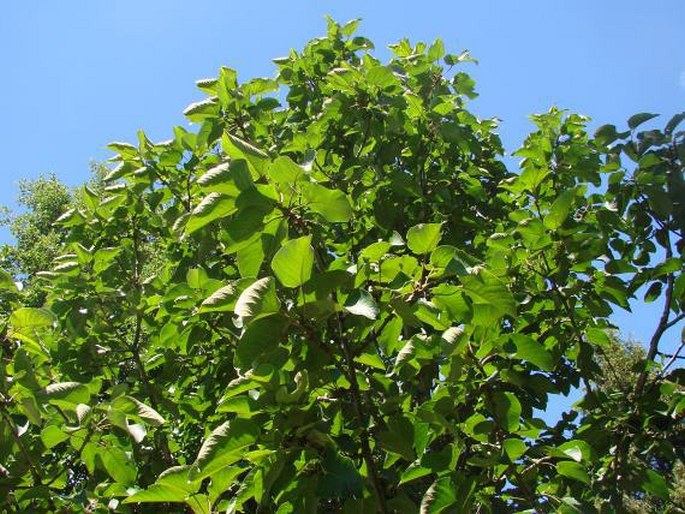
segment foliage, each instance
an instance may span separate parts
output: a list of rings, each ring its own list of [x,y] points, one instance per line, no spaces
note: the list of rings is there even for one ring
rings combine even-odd
[[[663,130],[637,131],[652,115],[635,115],[624,133],[605,125],[593,138],[584,131],[587,118],[555,110],[531,117],[537,127],[516,154],[523,160],[516,174],[505,169],[495,120],[479,120],[465,106],[475,96],[473,80],[460,69],[471,56],[446,54],[441,44],[398,42],[388,65],[373,58],[371,41],[354,35],[357,21],[341,26],[329,20],[328,34],[276,61],[277,77],[240,83],[228,67],[197,85],[209,97],[184,111],[199,131],[175,127],[172,140],[154,144],[140,131],[137,144],[112,143],[114,166],[99,191],[84,187],[81,200],[59,220],[67,234],[62,253],[40,277],[47,299],[41,308],[16,305],[2,331],[0,485],[6,508],[22,511],[216,512],[621,512],[625,494],[650,494],[667,501],[670,484],[647,461],[653,457],[672,463],[679,449],[665,435],[683,423],[683,373],[668,362],[653,375],[662,336],[683,317],[683,133],[675,131],[684,114],[674,117]],[[604,408],[607,395],[593,384],[599,369],[594,353],[610,346],[608,317],[616,307],[627,308],[645,288],[648,301],[664,301],[663,314],[620,416]],[[582,418],[573,412],[551,427],[535,414],[554,396],[583,383]],[[3,286],[13,288],[11,276],[2,274]]]
[[[616,430],[612,437],[619,440],[622,435],[622,422],[632,413],[631,396],[644,362],[646,351],[640,344],[630,340],[623,341],[612,335],[609,344],[604,347],[598,357],[600,372],[592,380],[597,386],[595,394],[601,396],[600,408],[605,419],[617,417],[608,421],[607,428]],[[662,444],[672,445],[675,455],[661,456],[652,452],[640,452],[638,447],[633,448],[628,457],[631,466],[641,467],[661,473],[673,487],[667,500],[638,491],[629,491],[624,494],[624,507],[626,512],[641,513],[685,512],[685,499],[682,494],[685,489],[685,469],[682,448],[685,448],[685,426],[680,423],[673,425],[662,425],[659,430],[652,432],[651,445],[658,441]],[[649,372],[651,380],[655,380],[663,370],[663,366],[655,365]],[[672,392],[665,388],[658,401],[667,403]],[[599,412],[590,412],[593,417]],[[683,389],[680,385],[680,395]]]
[[[7,226],[16,241],[13,245],[5,244],[0,247],[0,264],[2,268],[23,279],[27,288],[26,302],[30,304],[40,306],[45,296],[40,291],[31,287],[29,278],[37,273],[50,267],[54,258],[59,254],[66,230],[52,225],[66,209],[73,203],[72,192],[53,175],[46,177],[42,176],[36,179],[19,181],[19,192],[18,203],[25,211],[15,215],[8,213],[2,221],[2,225]]]

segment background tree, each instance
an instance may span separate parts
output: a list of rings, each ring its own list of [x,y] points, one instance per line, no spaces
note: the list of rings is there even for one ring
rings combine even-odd
[[[475,84],[460,68],[471,56],[446,54],[441,42],[391,45],[393,56],[387,65],[372,57],[373,43],[355,34],[357,21],[341,26],[330,20],[327,35],[277,61],[276,77],[239,83],[235,71],[222,67],[217,78],[197,82],[208,97],[185,110],[197,133],[176,126],[171,140],[154,144],[140,131],[137,144],[113,143],[113,167],[99,192],[85,187],[81,200],[59,219],[68,234],[51,270],[41,274],[47,296],[44,308],[16,307],[3,331],[1,486],[8,509],[37,511],[76,510],[235,512],[608,512],[625,510],[625,498],[653,495],[668,502],[669,486],[653,459],[674,463],[677,449],[673,439],[685,411],[681,373],[666,364],[657,375],[650,374],[662,340],[683,316],[682,215],[683,136],[676,129],[684,114],[674,117],[663,130],[636,130],[654,115],[636,114],[625,133],[606,125],[593,138],[585,131],[586,118],[554,109],[532,118],[537,127],[517,153],[523,160],[516,174],[505,169],[495,120],[480,120],[465,109]],[[596,354],[610,350],[611,309],[628,306],[642,286],[664,305],[659,324],[618,417],[604,409]],[[553,396],[584,385],[583,417],[571,412],[553,427],[534,415]]]
[[[0,266],[25,283],[27,290],[24,300],[29,304],[38,306],[42,305],[44,295],[32,286],[32,280],[38,271],[43,271],[51,267],[53,259],[60,253],[63,241],[67,231],[63,228],[55,225],[55,221],[73,204],[73,198],[71,190],[59,181],[54,174],[46,177],[42,176],[36,179],[19,181],[19,194],[17,203],[23,211],[16,215],[7,209],[2,225],[8,227],[12,236],[16,241],[12,244],[4,244],[0,249]]]
[[[625,494],[624,501],[626,512],[642,513],[685,512],[685,502],[682,494],[685,489],[685,467],[683,462],[685,443],[685,426],[681,423],[663,426],[663,430],[655,430],[650,434],[652,439],[648,448],[635,448],[629,458],[635,467],[649,468],[663,475],[666,481],[673,485],[669,498],[665,499],[652,495],[645,496],[643,492]],[[630,340],[622,340],[614,336],[598,357],[600,371],[592,381],[596,384],[597,411],[601,410],[605,419],[610,418],[608,429],[616,428],[617,432],[612,435],[615,442],[621,438],[619,432],[622,419],[631,415],[633,408],[633,401],[632,397],[639,374],[645,364],[646,351],[640,343]],[[650,381],[656,381],[663,372],[663,362],[654,364],[649,373]],[[663,405],[667,405],[672,392],[668,386],[659,397],[659,402]],[[670,447],[667,457],[651,450],[664,444]],[[599,413],[590,411],[589,416],[595,416]],[[682,395],[682,385],[679,391]]]

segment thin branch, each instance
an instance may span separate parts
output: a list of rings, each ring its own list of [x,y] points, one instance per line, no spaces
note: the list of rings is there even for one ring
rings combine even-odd
[[[667,371],[670,367],[677,359],[681,359],[685,358],[685,356],[681,356],[680,353],[685,347],[685,340],[683,340],[677,349],[674,353],[670,355],[670,359],[664,366],[659,374],[656,378],[654,382],[663,377]]]
[[[662,336],[667,329],[674,324],[669,320],[674,284],[674,276],[672,272],[667,275],[667,285],[662,312],[656,329],[650,341],[646,361],[649,362],[654,360],[658,352],[658,346]],[[638,378],[635,390],[635,397],[638,398],[642,395],[648,374],[648,367],[645,366]],[[670,241],[667,233],[666,258],[669,259],[672,257],[672,251],[670,245]]]
[[[360,441],[363,460],[366,464],[373,487],[378,497],[379,505],[379,512],[386,514],[389,512],[387,506],[384,492],[372,453],[369,441],[371,437],[367,425],[368,416],[366,415],[362,400],[361,392],[357,383],[357,371],[353,355],[345,339],[341,334],[340,342],[344,352],[348,370],[348,378],[353,399],[353,406],[362,430]]]

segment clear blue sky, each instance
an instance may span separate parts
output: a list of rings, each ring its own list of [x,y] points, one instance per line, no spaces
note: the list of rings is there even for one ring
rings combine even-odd
[[[404,37],[429,41],[441,36],[450,52],[468,49],[481,63],[467,70],[476,78],[481,96],[471,106],[479,116],[502,118],[501,134],[509,152],[514,150],[531,127],[526,117],[554,105],[593,117],[593,127],[607,122],[622,124],[634,112],[647,111],[670,115],[685,109],[685,0],[638,1],[514,1],[508,0],[461,1],[309,0],[247,2],[158,0],[63,1],[59,2],[4,2],[0,16],[0,65],[5,78],[0,81],[0,148],[3,158],[0,164],[0,205],[12,205],[18,179],[52,171],[67,184],[77,185],[88,179],[88,161],[110,157],[103,147],[111,140],[135,141],[135,132],[142,127],[153,140],[169,139],[173,125],[186,123],[181,113],[187,104],[203,97],[194,87],[194,80],[213,75],[221,64],[237,69],[242,79],[273,74],[271,59],[303,46],[310,38],[325,33],[325,13],[342,22],[359,17],[364,19],[360,32],[374,41],[382,58],[385,46]],[[615,318],[623,330],[645,340],[656,322],[656,310],[642,306],[635,315]],[[0,241],[7,240],[7,232],[1,232]]]

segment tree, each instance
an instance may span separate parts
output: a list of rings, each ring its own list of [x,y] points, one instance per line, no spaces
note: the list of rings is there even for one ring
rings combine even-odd
[[[655,116],[636,114],[625,133],[606,125],[592,138],[585,130],[586,118],[554,109],[532,118],[537,127],[520,148],[521,170],[507,171],[495,120],[479,120],[465,106],[475,96],[473,80],[461,68],[471,56],[446,54],[441,42],[391,45],[394,57],[385,65],[372,56],[373,43],[355,34],[357,21],[341,26],[330,20],[327,35],[278,60],[276,78],[238,82],[236,72],[221,67],[218,77],[196,84],[209,97],[185,109],[197,132],[175,127],[172,140],[154,144],[140,131],[137,145],[113,142],[114,165],[99,193],[86,187],[81,203],[60,218],[68,235],[52,269],[40,274],[47,301],[42,308],[16,306],[3,332],[1,486],[7,508],[26,511],[213,512],[605,512],[622,510],[626,494],[652,494],[666,501],[670,490],[659,470],[634,463],[633,455],[651,455],[671,463],[677,450],[665,436],[681,425],[685,406],[680,369],[650,374],[661,340],[683,315],[682,243],[683,134],[675,130],[685,115],[674,116],[663,130],[636,130]],[[663,312],[621,416],[605,438],[595,354],[609,349],[612,309],[628,307],[642,287],[650,300],[664,300]],[[584,384],[583,417],[571,412],[554,427],[535,416],[551,396]]]
[[[50,267],[54,258],[59,254],[66,231],[54,225],[55,220],[70,207],[73,201],[72,192],[53,175],[46,177],[42,176],[33,180],[23,180],[19,182],[19,192],[18,203],[25,211],[19,214],[12,214],[9,210],[1,224],[7,226],[15,240],[15,244],[5,244],[0,247],[0,266],[24,282],[27,288],[26,303],[40,306],[43,302],[43,295],[32,287],[31,280],[36,273]]]
[[[640,372],[644,367],[646,352],[642,345],[632,340],[621,340],[614,335],[609,343],[598,357],[598,362],[601,371],[595,376],[593,381],[596,385],[595,393],[600,399],[595,409],[590,408],[586,413],[590,418],[600,416],[607,422],[605,429],[616,431],[609,437],[616,443],[622,436],[623,425],[628,417],[632,415],[633,408],[631,396]],[[670,446],[668,456],[638,446],[628,457],[632,467],[652,470],[662,474],[667,481],[673,485],[671,493],[667,499],[651,495],[646,496],[642,491],[627,492],[623,499],[625,512],[642,513],[685,512],[685,499],[682,494],[685,489],[685,468],[682,449],[685,448],[685,426],[681,423],[670,426],[666,425],[651,433],[650,447],[654,448],[664,444]],[[663,366],[656,362],[649,372],[651,382],[657,380],[663,372]],[[672,393],[667,386],[658,397],[658,401],[667,404]]]
[[[73,190],[59,180],[54,174],[33,179],[24,179],[19,182],[19,194],[17,202],[21,210],[18,214],[7,208],[2,209],[3,216],[0,220],[0,226],[7,226],[15,242],[0,245],[0,267],[10,273],[26,290],[24,294],[24,304],[40,307],[44,300],[44,294],[40,286],[34,283],[37,273],[51,267],[54,258],[58,256],[62,248],[67,231],[57,223],[59,217],[75,204],[80,205],[83,201],[82,191]],[[90,166],[91,178],[86,185],[90,190],[99,192],[102,188],[103,178],[108,170],[102,163],[92,162]],[[3,313],[8,309],[0,309]]]

